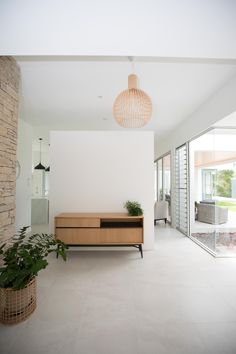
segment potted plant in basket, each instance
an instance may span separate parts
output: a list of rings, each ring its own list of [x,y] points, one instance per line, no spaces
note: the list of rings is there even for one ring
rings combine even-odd
[[[68,247],[61,241],[55,239],[53,235],[43,234],[36,234],[29,236],[27,233],[27,227],[23,227],[18,234],[13,236],[10,240],[0,245],[0,323],[11,324],[20,322],[26,319],[32,314],[36,307],[36,277],[39,271],[45,268],[48,264],[47,259],[48,253],[55,252],[58,254],[66,261],[66,250]]]

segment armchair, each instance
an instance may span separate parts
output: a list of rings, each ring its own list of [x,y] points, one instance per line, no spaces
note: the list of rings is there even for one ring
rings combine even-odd
[[[228,210],[227,208],[223,208],[219,206],[212,204],[202,203],[198,203],[196,204],[197,208],[197,220],[200,222],[208,223],[217,225],[218,224],[226,223],[228,220]]]
[[[168,202],[166,201],[156,201],[154,207],[154,225],[155,225],[157,220],[164,220],[166,225],[168,214]]]

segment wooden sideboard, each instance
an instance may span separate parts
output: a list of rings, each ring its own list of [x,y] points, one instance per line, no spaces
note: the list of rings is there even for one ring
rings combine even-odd
[[[61,240],[69,246],[132,246],[138,248],[141,254],[143,258],[142,244],[144,239],[143,232],[143,224],[144,219],[143,216],[129,216],[123,213],[61,213],[55,217],[55,232],[56,238]]]

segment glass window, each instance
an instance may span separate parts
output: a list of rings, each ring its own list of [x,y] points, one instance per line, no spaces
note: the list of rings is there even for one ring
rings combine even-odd
[[[170,154],[169,154],[163,157],[163,199],[168,202],[168,221],[172,222],[171,221],[171,161]]]
[[[155,203],[157,200],[157,162],[155,162],[154,165],[154,193]]]
[[[188,235],[188,224],[189,226],[188,219],[188,169],[187,148],[187,144],[184,145],[176,149],[176,175],[175,179],[176,191],[176,202],[175,209],[176,225],[177,229],[181,231],[183,234]]]
[[[157,200],[159,201],[163,200],[163,168],[162,170],[163,159],[159,159],[157,162],[157,170],[158,180],[157,187],[158,185],[157,190]]]
[[[170,153],[162,158],[158,159],[156,163],[157,170],[156,199],[158,201],[167,201],[168,203],[168,215],[167,219],[170,223],[171,221],[171,160]]]

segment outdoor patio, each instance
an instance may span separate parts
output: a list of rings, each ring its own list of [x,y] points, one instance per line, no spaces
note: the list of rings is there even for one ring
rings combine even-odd
[[[228,210],[228,217],[227,222],[220,224],[211,224],[203,222],[196,220],[192,223],[191,228],[191,236],[196,239],[204,245],[211,249],[216,255],[231,256],[236,256],[236,211]]]

